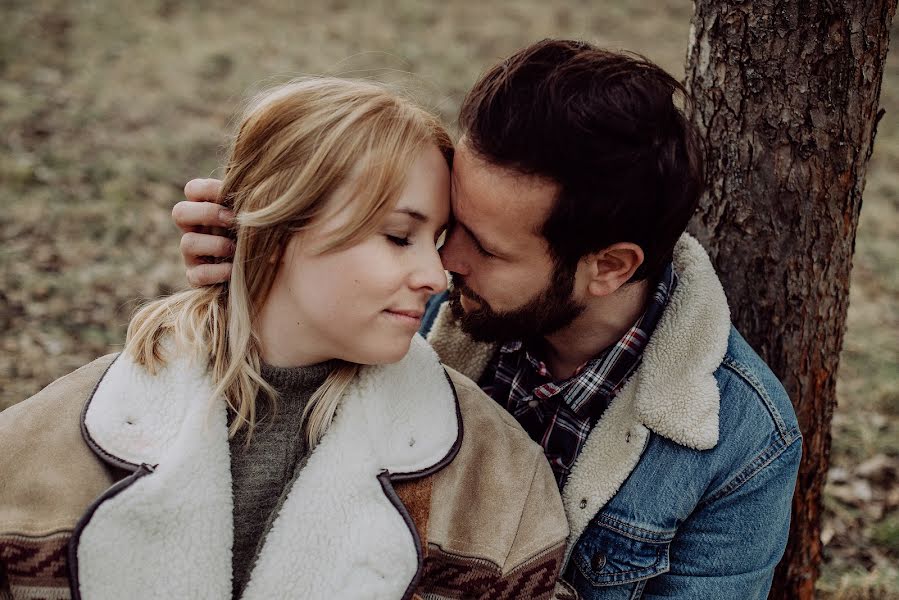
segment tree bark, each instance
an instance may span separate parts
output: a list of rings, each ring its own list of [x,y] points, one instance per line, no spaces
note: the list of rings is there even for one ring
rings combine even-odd
[[[685,84],[696,102],[690,113],[706,145],[708,187],[691,229],[711,254],[728,295],[734,323],[783,382],[795,406],[804,438],[804,453],[795,494],[789,544],[776,574],[770,598],[812,599],[823,551],[820,539],[821,495],[829,463],[831,418],[835,404],[835,383],[848,303],[849,278],[867,165],[881,112],[877,110],[895,0],[695,1]]]

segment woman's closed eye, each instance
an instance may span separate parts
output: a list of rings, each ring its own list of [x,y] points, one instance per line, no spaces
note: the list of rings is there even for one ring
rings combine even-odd
[[[392,243],[397,246],[401,247],[405,247],[411,245],[411,240],[409,235],[399,235],[385,234],[385,237]]]

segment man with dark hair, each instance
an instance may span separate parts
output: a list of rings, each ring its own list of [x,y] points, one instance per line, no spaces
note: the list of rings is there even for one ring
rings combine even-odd
[[[687,94],[676,80],[646,59],[567,40],[545,40],[525,48],[487,72],[466,97],[460,113],[461,134],[452,175],[454,222],[441,253],[454,282],[450,294],[433,298],[421,328],[446,363],[472,378],[543,446],[562,493],[571,530],[564,578],[585,598],[765,598],[787,540],[791,499],[801,453],[801,438],[793,409],[781,384],[730,323],[726,297],[704,249],[684,231],[697,205],[703,182],[702,158],[694,129],[674,102]],[[199,257],[227,253],[223,240],[187,232],[182,246],[194,285],[222,280],[227,266],[205,264]],[[182,229],[220,224],[210,206],[181,202],[173,213]],[[192,181],[185,190],[189,200],[217,200],[216,183]]]

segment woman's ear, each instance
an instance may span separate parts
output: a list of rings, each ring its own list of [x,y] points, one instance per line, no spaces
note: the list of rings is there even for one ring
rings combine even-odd
[[[303,236],[298,232],[292,232],[285,229],[278,235],[273,236],[268,243],[270,246],[268,263],[274,265],[288,258],[299,249]]]
[[[642,248],[634,243],[626,242],[619,242],[610,246],[585,258],[588,264],[588,277],[587,290],[590,295],[599,297],[608,295],[613,293],[630,280],[634,273],[644,261],[644,254]]]

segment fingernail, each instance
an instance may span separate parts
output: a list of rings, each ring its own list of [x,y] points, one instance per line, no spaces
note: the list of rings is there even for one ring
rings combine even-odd
[[[234,214],[232,211],[225,209],[221,209],[219,212],[219,216],[220,222],[224,225],[232,225],[234,218]]]

